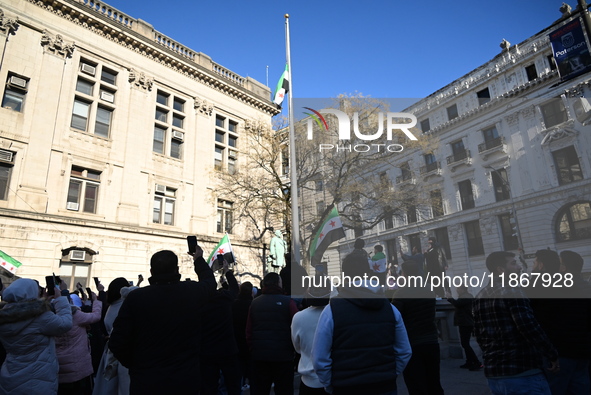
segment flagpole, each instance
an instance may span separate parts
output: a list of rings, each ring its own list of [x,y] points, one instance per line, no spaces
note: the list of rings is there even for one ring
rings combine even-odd
[[[291,63],[290,50],[289,19],[289,14],[285,14],[286,46],[286,57],[289,73],[288,109],[289,131],[289,137],[290,151],[289,155],[291,182],[290,191],[291,204],[292,224],[291,238],[292,240],[292,253],[293,261],[302,265],[300,258],[300,244],[298,206],[299,206],[298,197],[297,172],[296,163],[295,133],[292,98],[293,96],[293,75]]]

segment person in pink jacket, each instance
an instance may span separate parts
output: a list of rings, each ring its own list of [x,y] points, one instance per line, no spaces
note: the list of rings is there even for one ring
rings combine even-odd
[[[88,313],[82,312],[79,307],[72,305],[72,320],[73,326],[68,332],[55,338],[56,348],[56,352],[59,363],[59,394],[83,395],[92,392],[91,376],[94,373],[91,358],[89,340],[87,334],[87,326],[100,320],[101,316],[102,302],[97,299],[96,294],[91,293],[92,307],[92,312]]]

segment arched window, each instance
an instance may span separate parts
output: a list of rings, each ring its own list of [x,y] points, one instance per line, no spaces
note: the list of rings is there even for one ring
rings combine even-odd
[[[569,205],[563,209],[558,216],[556,224],[556,228],[557,242],[585,239],[591,239],[591,202],[578,202]]]

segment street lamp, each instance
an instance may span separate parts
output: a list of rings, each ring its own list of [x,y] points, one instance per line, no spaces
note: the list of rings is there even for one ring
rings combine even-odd
[[[518,246],[518,250],[520,253],[520,260],[526,270],[527,266],[524,259],[524,252],[522,239],[520,229],[518,223],[517,213],[514,200],[513,194],[510,186],[508,182],[504,179],[499,171],[490,165],[489,165],[484,167],[489,169],[495,173],[509,193],[509,197],[512,208],[512,214],[510,219],[510,223],[511,227],[516,233],[511,236],[517,236]]]

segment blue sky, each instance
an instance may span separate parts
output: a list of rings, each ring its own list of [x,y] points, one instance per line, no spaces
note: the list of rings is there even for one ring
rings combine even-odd
[[[499,45],[503,38],[515,45],[545,28],[560,17],[561,0],[520,0],[474,1],[460,0],[444,1],[424,0],[420,1],[380,0],[353,1],[349,0],[311,1],[242,1],[238,0],[212,1],[171,0],[160,2],[148,2],[144,0],[106,0],[108,4],[133,17],[142,19],[153,25],[155,29],[197,52],[204,52],[216,62],[238,74],[266,83],[267,65],[269,85],[274,88],[285,66],[285,13],[290,14],[291,51],[293,78],[293,93],[295,98],[311,98],[334,97],[342,93],[359,93],[377,98],[423,98],[496,56],[500,51]],[[566,0],[575,9],[577,0]]]

